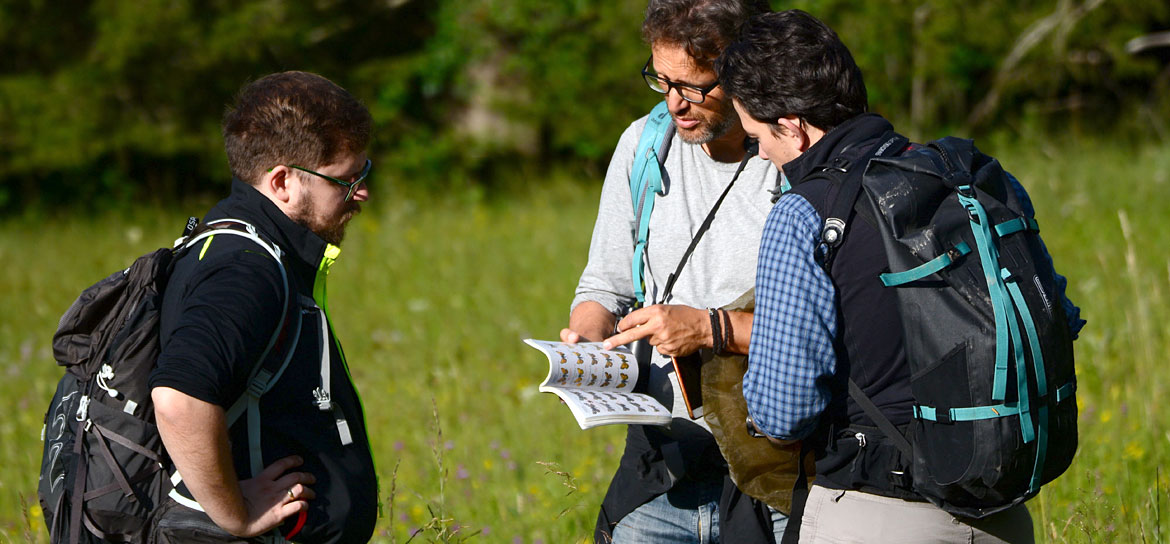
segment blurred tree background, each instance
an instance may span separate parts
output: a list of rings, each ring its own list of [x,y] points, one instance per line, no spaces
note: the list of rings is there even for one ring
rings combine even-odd
[[[377,124],[372,152],[381,176],[405,186],[433,189],[473,188],[482,193],[558,171],[596,182],[622,129],[656,101],[637,74],[648,53],[638,34],[645,1],[529,0],[177,0],[134,2],[122,0],[0,0],[0,215],[67,205],[69,209],[98,209],[138,202],[163,203],[194,195],[221,194],[229,181],[218,128],[221,114],[243,82],[274,71],[297,69],[321,73],[347,88],[368,105]],[[1017,142],[1056,133],[1138,141],[1170,139],[1170,48],[1133,53],[1125,48],[1132,38],[1170,29],[1170,3],[1165,0],[870,0],[773,0],[773,8],[802,7],[836,28],[865,72],[873,110],[892,118],[902,130],[921,140],[949,132],[967,136],[1005,135]]]

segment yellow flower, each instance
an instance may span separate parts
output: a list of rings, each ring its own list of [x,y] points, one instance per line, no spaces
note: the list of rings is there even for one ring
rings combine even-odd
[[[1129,460],[1140,460],[1144,457],[1145,453],[1144,449],[1135,441],[1131,441],[1126,444],[1124,451],[1124,457]]]
[[[1100,419],[1101,423],[1107,423],[1111,420],[1113,415],[1111,410],[1106,409],[1102,411],[1100,415]]]

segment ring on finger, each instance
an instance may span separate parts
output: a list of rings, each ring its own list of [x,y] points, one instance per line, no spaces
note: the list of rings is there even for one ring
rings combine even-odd
[[[290,501],[295,500],[295,496],[292,487],[291,487],[286,490],[288,498]]]

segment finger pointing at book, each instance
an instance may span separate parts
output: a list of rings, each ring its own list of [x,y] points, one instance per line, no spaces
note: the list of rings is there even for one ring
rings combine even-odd
[[[619,322],[617,328],[619,332],[605,341],[606,349],[626,344],[645,338],[661,353],[669,356],[686,355],[711,345],[711,333],[710,324],[705,310],[679,305],[652,305],[632,312]]]

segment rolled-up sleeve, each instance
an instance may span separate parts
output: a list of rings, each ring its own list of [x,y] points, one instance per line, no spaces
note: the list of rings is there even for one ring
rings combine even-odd
[[[788,194],[781,198],[768,216],[761,242],[756,280],[756,306],[750,344],[748,369],[744,379],[743,391],[749,413],[758,427],[767,435],[786,440],[800,439],[813,431],[830,398],[828,382],[837,367],[833,343],[836,332],[835,292],[831,280],[818,263],[815,254],[820,235],[821,219],[813,207],[800,195]]]

